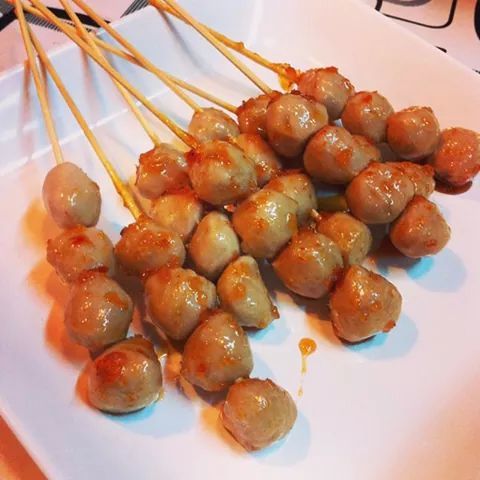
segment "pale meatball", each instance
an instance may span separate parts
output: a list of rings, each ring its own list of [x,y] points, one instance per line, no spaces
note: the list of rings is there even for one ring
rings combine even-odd
[[[184,242],[188,240],[203,216],[203,204],[198,199],[195,193],[188,188],[183,190],[165,194],[153,202],[150,214],[153,220],[161,227],[165,229],[178,234]]]
[[[97,224],[101,208],[101,198],[98,185],[87,176],[84,171],[75,165],[69,162],[64,162],[50,169],[45,178],[42,191],[44,204],[49,214],[57,225],[62,228],[70,228],[80,225],[87,227],[91,227]]]
[[[188,248],[189,254],[195,266],[195,270],[202,275],[211,280],[216,280],[228,264],[240,255],[240,246],[238,238],[231,223],[226,215],[219,212],[213,211],[206,215],[200,222],[192,237],[191,241]]]
[[[112,276],[115,272],[116,262],[112,243],[105,233],[95,228],[87,228],[82,226],[78,226],[73,228],[66,230],[53,239],[48,240],[47,247],[47,261],[52,265],[56,272],[62,280],[69,283],[75,281],[84,272],[94,270],[106,273],[107,275]]]
[[[294,236],[289,244],[278,256],[272,264],[276,274],[288,289],[302,296],[317,299],[328,293],[342,271],[343,267],[342,255],[337,245],[324,235],[310,229],[303,229]]]
[[[238,382],[231,386],[221,412],[221,418],[224,426],[241,445],[248,451],[260,450],[269,446],[287,435],[295,423],[297,416],[297,408],[290,394],[270,380],[246,379]]]
[[[372,163],[355,177],[346,189],[346,197],[348,205],[353,215],[366,224],[376,224],[389,223],[397,218],[414,195],[414,185],[407,175],[392,164]]]
[[[331,184],[347,184],[374,159],[369,155],[364,150],[347,130],[341,127],[333,126],[326,126],[315,135],[308,144],[303,157],[304,165],[307,172],[314,178],[320,181]]]
[[[322,215],[317,219],[317,224],[316,228],[318,232],[328,237],[336,244],[340,251],[342,256],[344,265],[359,264],[364,260],[369,252],[372,245],[372,235],[370,229],[363,223],[347,213],[337,212],[337,213]]]
[[[462,128],[450,128],[441,133],[439,145],[437,150],[429,160],[435,171],[435,176],[440,180],[454,187],[460,187],[466,184],[472,180],[480,170],[480,138],[479,134],[473,131]]]
[[[126,337],[133,313],[133,303],[128,294],[121,288],[119,284],[101,272],[88,272],[83,274],[73,285],[69,295],[64,317],[66,330],[73,341],[95,352],[123,339]]]
[[[266,127],[266,115],[268,107],[272,101],[281,96],[282,94],[275,91],[269,94],[262,94],[256,97],[251,98],[243,102],[241,106],[238,107],[237,114],[239,126],[242,133],[252,133],[261,135],[265,139],[267,138]]]
[[[286,195],[273,190],[264,189],[252,195],[235,209],[232,220],[234,228],[241,239],[241,247],[244,252],[258,258],[272,259],[283,246],[287,243],[297,230],[296,214],[297,210],[297,203]]]
[[[246,157],[240,148],[224,141],[213,141],[202,144],[198,149],[189,152],[188,157],[190,168],[190,177],[192,185],[199,198],[213,205],[222,205],[233,203],[246,197],[258,188],[254,162]]]
[[[328,115],[326,109],[322,104],[298,94],[284,94],[269,105],[266,117],[266,127],[268,140],[273,149],[280,155],[290,158],[296,157],[302,154],[309,139],[318,131],[328,123]]]
[[[299,225],[303,225],[309,220],[311,210],[317,208],[317,201],[315,189],[309,177],[302,173],[293,171],[289,172],[283,173],[272,180],[264,187],[267,189],[271,189],[282,193],[297,202],[297,220]]]
[[[445,247],[450,238],[450,228],[436,205],[425,198],[421,196],[415,196],[410,202],[397,220],[392,224],[389,234],[392,243],[403,255],[413,258],[420,258],[424,256],[433,255],[437,253]]]
[[[117,414],[134,412],[150,405],[158,400],[162,391],[162,373],[160,363],[151,342],[140,336],[135,337],[119,342],[108,349],[101,355],[95,359],[88,375],[88,397],[93,406],[103,411]]]
[[[192,270],[180,268],[164,268],[149,277],[145,285],[145,297],[147,309],[152,322],[171,338],[177,340],[186,339],[198,324],[202,313],[216,306],[216,290],[215,285],[205,278],[197,274]]]
[[[165,143],[163,143],[140,155],[139,162],[136,174],[136,185],[141,195],[146,198],[151,199],[156,199],[166,192],[172,189],[177,189],[189,183],[187,168],[187,162],[184,153]]]
[[[207,391],[219,391],[226,388],[240,378],[249,376],[253,368],[253,360],[248,337],[232,315],[226,312],[216,311],[205,317],[186,342],[183,354],[181,373],[183,377],[191,383]]]
[[[188,128],[189,133],[202,143],[217,140],[227,140],[236,137],[240,132],[239,128],[236,122],[224,112],[215,108],[205,108],[194,113]]]
[[[351,133],[361,135],[369,139],[374,143],[383,143],[386,139],[386,134],[387,120],[394,112],[393,108],[386,98],[376,92],[359,92],[349,98],[341,117],[343,126]]]
[[[145,216],[141,216],[137,221],[129,225],[122,230],[120,239],[115,248],[115,252],[117,259],[128,274],[144,277],[160,268],[164,266],[179,266],[183,265],[186,255],[185,248],[180,236],[176,233],[165,229],[158,225],[152,220]]]
[[[281,168],[281,164],[275,152],[270,146],[259,134],[247,133],[242,133],[235,140],[236,145],[242,149],[247,157],[253,161],[255,168],[257,178],[257,182],[260,187],[267,183],[272,177],[278,173]]]
[[[224,310],[233,314],[242,327],[264,328],[268,326],[274,319],[279,318],[278,310],[273,304],[267,289],[264,283],[259,270],[258,265],[254,258],[247,256],[242,256],[228,266],[219,279],[217,285],[217,291],[221,306]]]
[[[414,186],[415,195],[420,195],[427,198],[433,193],[435,189],[434,170],[432,166],[427,164],[421,164],[410,162],[394,162],[392,165],[406,175],[412,182]],[[390,163],[385,164],[390,166]]]
[[[387,332],[394,328],[401,312],[402,298],[396,287],[385,278],[358,265],[353,265],[348,268],[331,295],[330,302],[331,317],[334,330],[338,337],[348,342],[359,342],[382,332]]]
[[[403,159],[413,161],[419,161],[429,156],[436,150],[440,136],[439,124],[431,108],[427,107],[411,107],[395,113],[390,116],[387,122],[387,140],[390,147],[394,153]]]
[[[298,82],[298,88],[302,94],[313,98],[324,105],[328,111],[328,115],[331,121],[339,119],[349,98],[356,92],[350,81],[339,73],[337,68],[333,67],[318,68],[305,71],[301,76]]]

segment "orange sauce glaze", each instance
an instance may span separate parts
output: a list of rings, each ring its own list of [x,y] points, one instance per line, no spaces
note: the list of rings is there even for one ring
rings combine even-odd
[[[307,370],[307,364],[306,360],[308,356],[315,352],[317,348],[317,344],[313,339],[309,338],[302,338],[299,342],[298,346],[301,353],[302,359],[302,369],[301,367],[302,380]],[[303,394],[303,381],[298,389],[298,395],[300,398]]]

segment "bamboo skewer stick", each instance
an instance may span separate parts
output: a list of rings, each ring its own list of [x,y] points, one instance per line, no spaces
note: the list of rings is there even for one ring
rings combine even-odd
[[[116,80],[123,86],[149,110],[158,118],[179,138],[185,143],[192,148],[196,148],[199,144],[193,137],[178,126],[167,116],[153,105],[144,95],[123,77],[107,62],[97,55],[87,43],[65,27],[63,23],[54,15],[38,0],[30,0],[47,18],[50,22],[54,24],[83,50],[102,68],[112,77]]]
[[[272,71],[285,78],[289,82],[295,82],[298,75],[295,69],[286,63],[281,63],[271,62],[259,54],[245,47],[244,43],[240,41],[236,41],[217,31],[203,24],[202,24],[209,32],[214,37],[225,45],[260,65]],[[185,19],[180,15],[176,11],[163,1],[157,0],[150,0],[150,3],[159,10],[174,16],[179,19],[185,22]]]
[[[16,15],[19,21],[20,29],[28,60],[28,64],[32,74],[43,116],[48,136],[50,140],[55,160],[57,164],[63,163],[64,159],[50,109],[46,92],[46,86],[37,66],[36,59],[30,39],[25,18],[24,13],[21,7],[20,0],[15,0]]]
[[[240,60],[232,54],[232,52],[220,42],[209,32],[207,28],[194,19],[190,14],[181,7],[173,0],[163,0],[173,9],[189,24],[196,30],[216,48],[223,55],[232,63],[251,81],[261,90],[265,93],[272,93],[270,87],[264,82]],[[158,0],[150,0],[154,6],[158,4]]]
[[[136,220],[142,213],[135,200],[132,194],[120,178],[104,152],[77,106],[71,97],[38,39],[25,22],[25,27],[29,37],[35,48],[42,63],[51,77],[81,128],[90,144],[106,170],[123,202],[132,214]],[[21,0],[15,0],[19,3]]]
[[[133,55],[141,66],[155,75],[168,87],[188,105],[196,112],[200,112],[202,108],[180,89],[163,71],[158,68],[127,40],[116,31],[100,16],[82,0],[72,0],[78,6],[117,41],[121,45]],[[63,5],[63,0],[61,0]]]

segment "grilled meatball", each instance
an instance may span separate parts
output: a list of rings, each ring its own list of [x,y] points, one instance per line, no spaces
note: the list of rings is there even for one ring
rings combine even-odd
[[[185,189],[166,194],[154,201],[151,212],[152,219],[161,227],[169,231],[177,233],[185,243],[190,238],[195,228],[201,220],[203,213],[203,204],[198,199],[193,191],[189,189]]]
[[[429,161],[435,171],[435,176],[440,180],[454,187],[460,187],[467,184],[476,176],[480,169],[480,138],[479,134],[473,131],[462,128],[450,128],[441,133],[439,145],[435,153],[430,157]]]
[[[94,361],[88,377],[88,397],[93,406],[101,410],[112,413],[127,413],[139,410],[157,401],[162,391],[162,375],[161,366],[151,342],[140,336],[135,337],[119,342],[108,349]]]
[[[82,226],[78,226],[73,228],[66,230],[53,239],[50,239],[47,244],[47,260],[54,268],[59,276],[66,282],[72,282],[76,280],[80,274],[86,271],[96,270],[104,272],[111,276],[115,273],[115,258],[111,241],[104,232],[94,228],[87,228]]]
[[[259,134],[243,133],[238,136],[235,140],[236,145],[242,149],[247,157],[253,161],[255,168],[257,178],[257,182],[260,187],[269,181],[280,170],[281,166],[280,162],[276,154],[270,146]]]
[[[432,194],[435,188],[434,170],[429,164],[421,164],[410,162],[393,162],[392,165],[406,175],[413,183],[415,195],[420,195],[427,198]],[[385,164],[390,165],[390,163]]]
[[[308,176],[299,172],[292,171],[283,173],[272,180],[264,187],[267,189],[271,189],[282,193],[297,202],[297,220],[299,225],[304,225],[309,219],[311,210],[317,208],[317,202],[316,193],[313,184]]]
[[[195,112],[189,125],[188,129],[189,133],[202,143],[217,140],[227,140],[236,137],[240,133],[238,125],[232,118],[222,111],[215,108],[205,108],[200,111]]]
[[[302,154],[309,139],[318,131],[328,123],[328,117],[326,109],[322,104],[298,94],[284,94],[270,104],[267,110],[266,119],[266,128],[268,140],[273,149],[280,155],[290,158],[296,157]]]
[[[252,195],[239,206],[233,215],[233,227],[242,240],[241,247],[244,252],[258,258],[273,258],[277,253],[290,239],[297,229],[297,222],[296,218],[297,204],[294,200],[281,193],[266,188]]]
[[[205,317],[186,342],[183,354],[182,367],[182,375],[191,383],[207,391],[220,391],[234,383],[237,379],[249,376],[253,368],[253,361],[248,338],[240,326],[231,314],[216,310]]]
[[[133,316],[133,303],[129,296],[118,284],[103,273],[95,272],[86,272],[73,284],[65,311],[65,324],[67,332],[73,341],[95,352],[125,338]]]
[[[365,259],[370,250],[372,243],[372,235],[369,228],[363,223],[347,213],[337,212],[337,213],[322,215],[317,221],[317,231],[331,239],[336,244],[340,251],[343,259],[344,265],[359,264]]]
[[[202,144],[198,149],[189,152],[188,159],[190,166],[190,177],[192,185],[199,198],[213,205],[223,205],[235,202],[246,197],[256,189],[257,183],[254,162],[246,157],[241,149],[225,141],[213,141]]]
[[[71,228],[78,225],[89,227],[95,226],[98,220],[101,208],[101,199],[98,185],[87,176],[84,171],[75,165],[69,162],[64,162],[50,169],[45,178],[42,191],[44,204],[49,214],[57,225],[62,228]]]
[[[341,117],[343,126],[351,133],[361,135],[367,138],[374,143],[383,143],[386,139],[386,133],[387,119],[395,112],[388,100],[377,92],[359,92],[349,98]]]
[[[313,98],[324,105],[328,111],[328,115],[331,121],[339,119],[343,111],[348,100],[355,92],[354,88],[348,79],[341,75],[336,67],[328,67],[326,68],[318,68],[309,70],[303,73],[300,78],[298,84],[298,88],[302,94]]]
[[[224,426],[241,445],[248,451],[260,450],[269,446],[289,433],[295,423],[297,416],[297,410],[294,402],[289,393],[270,380],[246,379],[238,382],[231,386],[221,412],[221,418]]]
[[[403,159],[413,161],[419,161],[427,157],[433,153],[437,147],[440,136],[439,124],[431,108],[427,107],[411,107],[395,113],[388,118],[387,125],[387,140],[390,147],[397,156]]]
[[[145,285],[145,297],[147,309],[150,317],[154,324],[161,329],[171,338],[177,340],[182,340],[188,337],[198,324],[201,313],[216,306],[216,290],[214,284],[189,269],[177,268],[162,268],[149,277]]]
[[[254,258],[247,256],[242,256],[230,264],[225,270],[219,279],[217,285],[217,291],[221,306],[224,310],[233,314],[241,326],[246,327],[261,328],[265,328],[275,319],[279,317],[277,308],[273,305],[270,296],[261,276],[257,263]]]
[[[368,139],[361,135],[352,135],[356,143],[357,147],[361,150],[363,155],[368,161],[368,163],[375,162],[373,161],[379,162],[383,161],[382,154],[379,148]]]
[[[240,255],[240,247],[238,238],[227,216],[219,212],[213,211],[206,215],[200,222],[192,237],[188,250],[195,266],[196,271],[210,280],[216,280],[227,265]]]
[[[181,188],[189,183],[187,168],[187,163],[184,153],[180,151],[168,144],[163,143],[140,155],[139,163],[136,174],[136,186],[143,197],[150,199],[156,199],[169,190]]]
[[[424,256],[436,254],[445,247],[450,238],[450,228],[436,205],[425,198],[421,196],[415,196],[409,203],[398,219],[393,223],[390,229],[389,235],[393,245],[404,255],[413,258],[419,258]]]
[[[403,173],[392,164],[372,163],[354,178],[347,188],[346,197],[348,205],[353,215],[364,223],[373,224],[389,223],[397,218],[414,195],[414,185],[407,175]]]
[[[294,236],[289,244],[278,256],[273,263],[273,268],[286,287],[296,293],[305,297],[318,299],[328,293],[341,272],[343,267],[342,255],[337,245],[324,235],[307,228],[300,231]]]
[[[358,342],[371,337],[381,332],[389,332],[396,324],[400,315],[402,299],[400,294],[394,285],[384,278],[358,265],[353,265],[348,268],[331,295],[330,302],[331,315],[334,331],[340,338],[349,342]]]

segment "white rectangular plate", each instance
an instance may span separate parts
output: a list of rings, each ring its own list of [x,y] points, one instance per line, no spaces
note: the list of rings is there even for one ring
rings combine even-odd
[[[308,335],[318,342],[318,351],[309,358],[303,397],[298,398],[299,418],[288,439],[262,453],[246,454],[220,427],[215,409],[203,400],[188,401],[168,381],[164,400],[131,417],[109,417],[86,407],[77,391],[77,378],[88,357],[84,351],[70,343],[61,324],[66,291],[44,259],[45,241],[57,232],[41,206],[40,194],[43,177],[53,163],[34,90],[21,68],[0,78],[0,190],[1,246],[0,408],[50,479],[100,479],[299,478],[352,479],[476,479],[480,470],[480,324],[477,311],[480,265],[478,260],[480,191],[478,185],[462,196],[433,195],[452,226],[452,241],[440,255],[411,263],[385,258],[376,265],[401,290],[405,305],[397,329],[354,348],[337,341],[323,310],[315,302],[299,305],[274,283],[282,317],[266,331],[250,336],[255,359],[254,375],[271,377],[296,397],[301,381],[298,341]],[[335,64],[360,89],[380,90],[398,108],[419,104],[432,105],[443,127],[458,125],[480,130],[480,80],[478,76],[360,3],[349,0],[281,1],[185,0],[181,3],[202,20],[263,52],[268,57],[303,68]],[[258,92],[192,30],[176,22],[169,24],[150,7],[117,25],[119,29],[160,66],[237,104]],[[109,79],[70,46],[51,56],[110,156],[125,177],[132,177],[139,153],[149,148],[148,139],[123,106]],[[104,203],[100,225],[116,240],[122,225],[130,222],[100,166],[53,88],[50,97],[68,158],[84,167],[101,185]],[[162,108],[185,126],[191,113],[152,77],[121,62],[117,65]],[[172,136],[159,126],[162,137],[168,141]],[[259,71],[274,86],[275,77]]]

